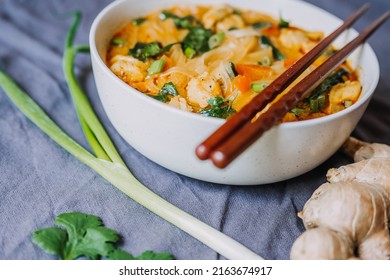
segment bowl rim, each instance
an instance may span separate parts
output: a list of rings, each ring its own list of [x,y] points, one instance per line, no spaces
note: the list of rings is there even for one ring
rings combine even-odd
[[[149,97],[143,93],[132,87],[123,81],[113,73],[105,63],[99,53],[97,48],[96,39],[97,30],[101,22],[115,7],[124,3],[129,2],[129,0],[115,0],[102,9],[95,18],[90,28],[89,39],[91,57],[93,57],[97,63],[97,66],[115,83],[126,91],[132,92],[135,98],[141,98],[146,102],[160,110],[168,111],[173,114],[177,114],[183,117],[200,122],[205,122],[218,127],[227,120],[218,118],[203,116],[199,114],[179,109]],[[360,96],[356,103],[347,108],[335,113],[317,118],[292,122],[287,122],[276,125],[279,127],[288,129],[290,128],[315,126],[319,124],[330,122],[335,119],[341,118],[363,105],[371,98],[374,93],[380,78],[380,68],[378,59],[370,44],[366,42],[357,49],[364,48],[372,59],[372,65],[374,74],[370,79],[368,86],[364,86]],[[342,20],[333,14],[315,5],[299,0],[283,0],[285,1],[301,3],[310,7],[311,8],[315,8],[339,21],[341,24]],[[356,35],[358,33],[354,28],[349,29]],[[172,4],[180,4],[176,1],[172,1]],[[359,72],[358,65],[354,69]]]

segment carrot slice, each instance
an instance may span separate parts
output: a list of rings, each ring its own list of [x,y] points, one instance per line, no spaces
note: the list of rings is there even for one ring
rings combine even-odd
[[[266,35],[272,37],[278,37],[280,34],[280,28],[278,26],[274,25],[267,27],[261,30],[261,34]]]
[[[251,78],[250,80],[247,76],[239,75],[235,77],[234,83],[236,87],[237,88],[239,89],[241,93],[245,93],[249,91],[251,87]]]
[[[239,74],[248,78],[252,81],[260,80],[270,78],[274,73],[272,69],[270,67],[261,65],[249,64],[236,64],[236,69],[238,73]]]

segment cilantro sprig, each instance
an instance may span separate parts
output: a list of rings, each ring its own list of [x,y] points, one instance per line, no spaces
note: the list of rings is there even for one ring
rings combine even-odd
[[[153,98],[164,103],[169,101],[171,98],[171,96],[178,96],[179,94],[177,90],[175,84],[174,86],[173,82],[167,82],[169,83],[165,83],[158,93],[157,95],[149,95]]]
[[[206,108],[201,111],[200,114],[212,117],[221,118],[226,119],[227,118],[236,112],[232,107],[231,105],[232,101],[225,99],[221,97],[217,96],[208,100],[209,107]]]
[[[173,259],[172,255],[165,253],[155,253],[152,251],[146,251],[137,257],[115,246],[120,237],[117,232],[104,226],[101,219],[96,216],[79,212],[70,212],[59,214],[53,223],[59,227],[42,228],[33,233],[32,241],[49,254],[57,255],[60,259],[67,260],[73,260],[83,257],[94,260],[104,258],[114,260],[135,260],[139,259],[144,260],[148,259],[157,260],[166,260]]]
[[[144,62],[149,58],[154,58],[166,52],[168,52],[175,43],[166,45],[164,48],[160,42],[155,42],[147,43],[137,42],[133,48],[128,51],[128,55],[129,54],[138,59]]]
[[[204,53],[210,50],[209,41],[213,34],[213,32],[209,29],[204,28],[201,22],[193,16],[180,17],[172,13],[167,11],[163,11],[160,15],[160,20],[172,19],[176,27],[180,29],[188,29],[189,31],[181,43],[183,51],[188,58],[191,58],[198,54]]]
[[[196,28],[192,28],[183,40],[182,44],[182,48],[184,51],[188,50],[192,50],[197,54],[201,54],[206,52],[210,50],[209,43],[208,43],[210,38],[213,34],[211,30],[202,28],[200,27],[194,27]]]

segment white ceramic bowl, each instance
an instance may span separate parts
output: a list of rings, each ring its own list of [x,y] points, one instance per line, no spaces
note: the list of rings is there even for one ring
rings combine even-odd
[[[174,108],[151,98],[130,87],[113,74],[105,64],[105,54],[111,38],[115,31],[131,19],[145,15],[153,10],[170,7],[175,4],[185,5],[186,3],[207,4],[225,3],[238,7],[263,11],[277,17],[281,15],[295,25],[310,30],[319,30],[329,33],[341,24],[341,20],[325,11],[304,2],[293,0],[248,0],[244,1],[226,0],[217,1],[203,0],[160,1],[150,0],[118,0],[109,5],[97,16],[91,28],[90,41],[93,71],[100,99],[111,122],[123,138],[134,148],[153,161],[175,172],[206,181],[225,184],[244,185],[263,184],[285,180],[302,174],[316,167],[334,154],[351,133],[362,116],[375,89],[379,78],[379,68],[377,58],[369,45],[365,45],[354,52],[350,59],[353,66],[357,67],[363,87],[362,96],[356,104],[336,114],[316,119],[278,125],[267,132],[225,169],[218,169],[209,161],[200,161],[195,154],[195,147],[225,121],[223,120],[199,115]],[[346,32],[335,42],[335,46],[342,46],[348,39],[356,35],[354,29]]]

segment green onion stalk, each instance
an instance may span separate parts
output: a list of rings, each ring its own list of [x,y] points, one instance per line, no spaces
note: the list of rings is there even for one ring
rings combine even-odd
[[[36,125],[54,141],[80,161],[92,169],[132,199],[162,218],[186,232],[218,253],[228,259],[262,259],[262,258],[238,242],[168,202],[153,192],[134,177],[125,164],[95,113],[86,95],[81,88],[74,74],[74,62],[77,54],[81,52],[89,52],[89,46],[73,44],[75,34],[80,22],[81,13],[74,13],[74,21],[67,35],[63,60],[63,69],[81,126],[94,154],[88,151],[76,142],[61,129],[24,90],[19,87],[10,76],[0,69],[0,86],[19,109]]]

